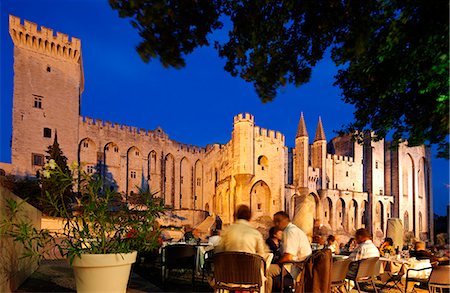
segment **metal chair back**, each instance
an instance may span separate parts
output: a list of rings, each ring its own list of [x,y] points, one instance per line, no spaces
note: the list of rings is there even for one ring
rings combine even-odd
[[[356,280],[372,279],[379,275],[380,268],[379,259],[378,257],[374,257],[372,258],[362,259],[359,264],[358,269],[356,276]]]
[[[436,292],[439,287],[442,292],[443,287],[444,288],[450,288],[450,268],[449,264],[444,266],[438,266],[434,268],[433,269],[429,279],[429,283],[428,284],[430,293],[431,292]]]
[[[342,259],[344,260],[340,260],[333,262],[332,266],[331,275],[331,285],[332,287],[341,286],[345,284],[345,280],[351,261],[350,259]]]

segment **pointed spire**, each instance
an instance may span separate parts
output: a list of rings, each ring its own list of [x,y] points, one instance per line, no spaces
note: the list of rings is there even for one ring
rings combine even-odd
[[[326,140],[326,139],[324,131],[322,124],[321,118],[319,115],[319,118],[318,123],[314,140],[314,142],[321,140]]]
[[[296,138],[299,137],[308,137],[308,135],[304,119],[303,114],[303,112],[301,112],[301,115],[296,136]]]

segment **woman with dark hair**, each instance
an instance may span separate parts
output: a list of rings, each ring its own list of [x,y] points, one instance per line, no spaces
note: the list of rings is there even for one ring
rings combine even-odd
[[[387,237],[382,244],[379,249],[382,256],[383,255],[387,254],[391,255],[395,254],[395,250],[393,246],[393,242],[392,238],[388,237]]]
[[[269,237],[266,241],[266,243],[273,254],[274,255],[271,263],[275,264],[276,263],[277,263],[281,256],[282,235],[282,230],[276,227],[271,227],[269,231]]]
[[[327,238],[327,240],[326,247],[331,250],[332,253],[335,254],[339,254],[340,252],[340,250],[339,245],[334,235],[329,235]]]
[[[355,242],[355,238],[351,237],[347,243],[344,247],[344,251],[348,252],[352,252],[355,248],[357,245],[356,240]]]

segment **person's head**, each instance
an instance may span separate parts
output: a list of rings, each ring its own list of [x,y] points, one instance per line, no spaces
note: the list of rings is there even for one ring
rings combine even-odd
[[[279,228],[280,230],[284,230],[286,227],[290,222],[289,216],[286,212],[282,211],[280,211],[276,213],[275,212],[273,220],[275,227]]]
[[[274,226],[270,228],[269,233],[269,237],[271,238],[275,238],[279,240],[282,240],[282,230],[277,227]]]
[[[425,242],[419,241],[418,240],[415,244],[415,250],[418,251],[424,250],[426,249],[426,245]]]
[[[318,235],[314,235],[312,241],[314,243],[318,243],[316,244],[322,245],[324,244],[324,240],[323,240],[322,236]]]
[[[347,243],[349,245],[351,245],[355,240],[355,238],[351,237]]]
[[[362,228],[360,229],[358,229],[355,234],[355,239],[358,244],[359,244],[371,239],[371,235],[370,234],[366,229]]]
[[[250,208],[246,205],[239,205],[237,209],[234,216],[235,216],[235,219],[238,220],[242,219],[245,220],[250,221],[251,217],[251,213]]]
[[[388,237],[386,239],[385,237],[384,244],[390,245],[388,246],[393,246],[393,242],[392,238]]]
[[[335,240],[335,236],[331,235],[330,234],[327,238],[327,243],[329,244],[333,243],[336,239]]]

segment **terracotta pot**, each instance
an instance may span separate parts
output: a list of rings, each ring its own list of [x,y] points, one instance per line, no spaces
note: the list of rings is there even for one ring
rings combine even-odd
[[[74,270],[77,292],[80,293],[107,292],[125,293],[126,291],[131,269],[131,265],[136,261],[137,252],[136,252],[121,254],[82,254],[81,257],[75,257],[72,264]]]

